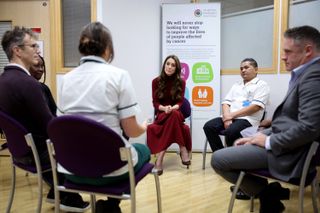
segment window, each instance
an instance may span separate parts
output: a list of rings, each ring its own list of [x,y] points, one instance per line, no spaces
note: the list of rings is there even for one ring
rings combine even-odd
[[[320,17],[319,9],[320,7],[320,0],[287,0],[289,5],[288,11],[289,15],[287,15],[288,19],[286,24],[289,28],[297,26],[308,25],[312,26],[320,30],[320,21],[319,23]],[[281,67],[280,69],[282,73],[287,73],[287,71],[285,71],[285,67],[283,63],[281,63]]]
[[[238,74],[239,70],[238,66],[241,59],[245,57],[252,57],[256,59],[259,65],[259,69],[260,73],[276,73],[280,66],[280,73],[287,73],[281,60],[279,53],[279,48],[281,52],[282,35],[287,28],[302,25],[310,25],[320,30],[320,14],[318,11],[320,7],[320,0],[209,0],[209,2],[214,2],[221,1],[222,13],[221,28],[221,74]]]
[[[82,27],[96,19],[96,0],[59,0],[51,2],[51,11],[53,11],[53,17],[51,17],[52,33],[52,43],[58,44],[52,48],[52,56],[51,60],[53,63],[54,69],[58,73],[64,73],[68,71],[74,67],[78,66],[79,62],[81,56],[78,51],[78,44]]]
[[[221,12],[222,16],[230,14],[238,13],[240,12],[254,10],[272,5],[273,5],[273,0],[212,0],[209,2],[221,2]]]
[[[7,30],[11,30],[12,29],[12,25],[11,21],[0,21],[0,41],[1,41],[4,34]],[[8,65],[8,60],[6,55],[3,49],[2,48],[1,44],[0,47],[0,75],[2,74],[4,67],[4,65],[5,67],[7,63]]]
[[[221,74],[239,74],[239,66],[242,59],[251,57],[258,61],[259,73],[275,73],[277,70],[277,63],[278,53],[277,49],[278,25],[277,13],[278,1],[268,0],[259,1],[255,0],[225,0],[221,2],[221,12],[222,10],[221,24]]]
[[[299,26],[304,25],[309,25],[314,27],[318,29],[320,29],[320,24],[319,19],[320,21],[320,15],[319,11],[320,7],[320,0],[299,0],[301,1],[296,0],[292,0],[290,1],[289,10],[289,27]]]
[[[81,56],[78,50],[78,46],[80,34],[82,27],[91,22],[90,15],[90,0],[76,0],[62,0],[62,24],[63,42],[64,58],[63,62],[64,67],[74,67],[78,65]]]
[[[274,14],[273,5],[268,7],[260,8],[235,14],[222,16],[221,25],[222,26],[221,33],[221,66],[222,70],[231,70],[235,68],[237,73],[239,73],[239,65],[241,60],[245,58],[252,57],[258,62],[259,68],[273,68],[273,53],[272,49],[273,45],[273,18]]]

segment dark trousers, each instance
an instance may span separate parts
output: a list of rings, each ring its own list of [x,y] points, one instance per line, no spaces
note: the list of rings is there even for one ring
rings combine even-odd
[[[48,150],[43,150],[37,149],[38,152],[40,163],[42,166],[46,165],[50,165],[50,159],[49,155]],[[49,194],[48,192],[49,195],[51,190],[52,194],[54,189],[53,186],[53,177],[52,170],[50,170],[42,173],[42,177],[45,183],[47,183],[50,187],[50,189]],[[15,160],[16,161],[26,165],[30,165],[35,166],[35,161],[32,153],[30,151],[30,153],[23,157],[17,159],[16,157]],[[64,182],[65,178],[64,174],[57,172],[57,176],[59,184]],[[61,200],[65,197],[75,193],[67,192],[60,192],[60,200]],[[119,201],[115,200],[114,203],[116,203]]]
[[[219,135],[225,135],[226,142],[227,146],[232,146],[235,140],[242,137],[241,136],[240,132],[244,129],[248,127],[252,126],[247,120],[243,119],[234,119],[231,125],[226,129],[224,128],[224,124],[221,117],[218,117],[208,121],[204,126],[203,129],[208,140],[211,148],[213,152],[224,147],[220,138]]]
[[[35,161],[32,153],[30,150],[30,153],[23,157],[19,158],[15,158],[15,162],[16,161],[25,165],[28,165],[35,166]],[[38,152],[40,163],[42,166],[46,165],[50,165],[50,160],[49,155],[47,150],[37,150]],[[52,171],[50,170],[42,173],[42,177],[45,182],[51,187],[53,187],[53,178]],[[63,174],[59,173],[58,174],[58,179],[59,183],[65,182],[64,181],[65,178]]]

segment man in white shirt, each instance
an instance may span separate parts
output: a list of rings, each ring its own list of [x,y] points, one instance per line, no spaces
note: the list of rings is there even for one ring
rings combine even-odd
[[[240,66],[240,73],[242,80],[234,84],[226,96],[222,103],[222,116],[208,121],[203,128],[211,148],[213,152],[224,147],[219,136],[221,134],[225,134],[227,146],[232,146],[235,140],[241,137],[240,131],[251,126],[258,126],[263,116],[265,108],[269,98],[270,89],[266,82],[263,81],[257,77],[258,69],[257,62],[251,58],[242,59]]]

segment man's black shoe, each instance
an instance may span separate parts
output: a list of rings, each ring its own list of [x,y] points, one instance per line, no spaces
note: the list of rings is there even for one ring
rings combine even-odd
[[[83,201],[81,196],[78,194],[66,192],[60,192],[60,209],[65,211],[72,212],[83,212],[90,208],[89,202],[85,202]],[[47,195],[46,202],[53,204],[55,203],[54,193],[54,189],[55,188],[51,187]]]
[[[2,144],[0,150],[2,150],[8,148],[8,144],[7,143],[3,143],[5,144]]]
[[[237,193],[236,194],[236,199],[243,200],[250,200],[251,198],[250,196],[246,194],[239,188]],[[230,190],[232,193],[235,187],[234,185],[232,186],[230,186]],[[257,198],[256,195],[255,198]]]
[[[48,193],[46,198],[46,202],[53,204],[55,203],[54,194],[54,189],[55,188],[51,187]]]
[[[276,195],[278,199],[283,200],[289,200],[290,196],[290,189],[288,188],[283,188],[279,182],[273,182],[268,185],[269,190],[273,192]]]
[[[270,186],[270,183],[269,185],[264,188],[266,189],[263,189],[259,196],[260,204],[260,213],[281,213],[285,210],[285,206],[283,204],[280,200],[275,191],[271,189],[274,186]]]
[[[69,193],[65,196],[61,197],[60,208],[62,210],[68,212],[84,212],[90,208],[90,206],[89,202],[85,202],[79,194],[73,193]]]
[[[114,202],[110,202],[109,200],[98,200],[96,203],[96,209],[95,213],[106,213],[104,212],[113,213],[121,213],[121,209],[120,209],[119,205]]]

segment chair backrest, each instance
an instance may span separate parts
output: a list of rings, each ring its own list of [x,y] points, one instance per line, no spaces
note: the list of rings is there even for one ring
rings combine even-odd
[[[320,162],[319,141],[314,141],[310,146],[304,162],[302,174],[302,178],[304,176],[306,177],[305,184],[305,185],[309,185],[317,173],[317,171],[316,167],[319,166]]]
[[[2,111],[0,111],[0,127],[3,131],[5,135],[7,142],[8,147],[11,154],[14,158],[17,158],[25,156],[29,153],[31,152],[31,148],[28,145],[24,136],[28,134],[28,131],[18,122],[13,118],[7,114]]]
[[[184,98],[183,103],[180,110],[182,113],[184,117],[185,118],[186,118],[190,117],[191,113],[191,109],[190,102],[189,103],[188,99]]]
[[[318,145],[317,150],[311,162],[311,165],[314,166],[319,167],[320,165],[320,148]],[[320,142],[316,142],[319,143],[320,143]]]
[[[108,127],[91,119],[86,118],[79,115],[65,115],[53,119],[48,126],[48,134],[54,148],[56,161],[67,170],[75,175],[92,178],[99,177],[114,171],[127,164],[121,160],[119,151],[120,147],[124,147],[125,145],[120,136]]]

